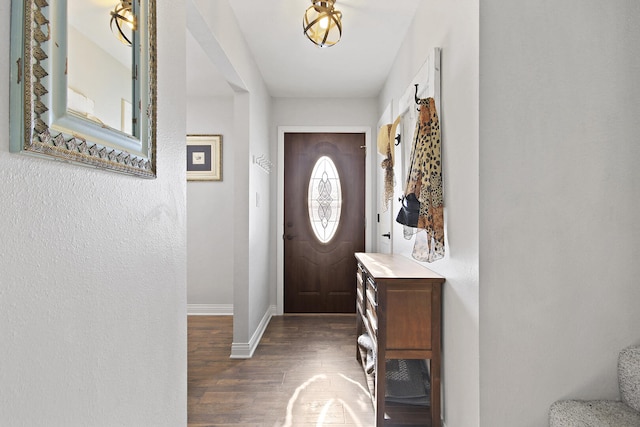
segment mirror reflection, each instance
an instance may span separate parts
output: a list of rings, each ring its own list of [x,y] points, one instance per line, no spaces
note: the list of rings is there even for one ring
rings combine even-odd
[[[156,21],[155,0],[12,0],[11,31],[11,75],[10,100],[14,114],[10,115],[11,151],[40,156],[146,178],[155,178],[157,66],[156,51]],[[122,43],[111,31],[111,12],[118,11],[117,6],[129,4],[134,16],[134,30],[129,33],[130,46]]]
[[[135,65],[134,52],[137,50],[130,45],[137,46],[137,39],[134,35],[132,17],[134,12],[131,0],[67,0],[68,31],[67,36],[68,47],[67,54],[67,110],[72,114],[101,125],[137,137],[139,136],[139,127],[134,119],[133,105],[137,105],[136,85],[133,80]]]

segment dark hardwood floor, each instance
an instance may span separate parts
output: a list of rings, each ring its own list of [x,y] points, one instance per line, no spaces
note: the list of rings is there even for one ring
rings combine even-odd
[[[356,360],[355,316],[328,315],[306,316],[277,316],[272,319],[252,359],[229,359],[232,337],[232,316],[190,316],[188,320],[188,426],[193,427],[218,426],[253,427],[312,427],[328,426],[371,427],[374,423],[373,409],[362,370]]]

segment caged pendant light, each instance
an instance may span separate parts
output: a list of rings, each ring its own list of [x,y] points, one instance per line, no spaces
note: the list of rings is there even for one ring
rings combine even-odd
[[[303,27],[305,36],[319,47],[329,47],[334,45],[339,42],[342,34],[342,26],[341,19],[343,14],[339,11],[334,9],[335,0],[312,0],[313,5],[306,10],[303,20]]]
[[[124,44],[128,46],[132,44],[130,35],[127,35],[136,30],[136,22],[132,7],[132,0],[120,0],[120,2],[111,13],[110,27],[115,36]]]

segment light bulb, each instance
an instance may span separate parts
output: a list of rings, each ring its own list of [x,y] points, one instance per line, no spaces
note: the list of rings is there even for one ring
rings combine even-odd
[[[340,40],[342,33],[341,12],[334,9],[335,0],[311,0],[313,4],[307,9],[303,18],[303,30],[308,39],[318,46],[323,47],[333,46]]]
[[[134,30],[134,16],[131,10],[126,10],[123,14],[123,20],[126,24],[131,30]]]

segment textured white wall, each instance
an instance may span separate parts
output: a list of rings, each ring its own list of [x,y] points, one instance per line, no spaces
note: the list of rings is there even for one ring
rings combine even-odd
[[[222,181],[191,181],[187,182],[188,249],[187,300],[189,304],[225,305],[233,306],[233,276],[234,260],[233,256],[234,238],[234,169],[233,98],[188,98],[187,109],[187,134],[222,134],[223,176]]]
[[[147,180],[10,153],[8,125],[9,2],[0,2],[0,64],[0,101],[0,268],[0,426],[177,426],[186,424],[186,190],[184,166],[185,21],[183,0],[170,3],[158,2],[159,49],[158,126],[158,179]]]
[[[605,3],[593,0],[574,0],[537,3],[490,0],[481,2],[480,21],[480,120],[480,236],[481,426],[537,427],[547,425],[549,404],[560,398],[617,398],[616,365],[618,350],[640,342],[640,285],[640,251],[639,198],[640,114],[638,75],[640,68],[640,4],[633,0],[618,0]]]
[[[447,427],[470,427],[479,425],[479,324],[478,303],[479,299],[478,204],[478,152],[479,148],[478,127],[478,60],[478,0],[459,0],[447,2],[425,0],[420,7],[397,56],[379,100],[379,112],[383,111],[386,105],[392,100],[396,103],[434,47],[441,47],[441,110],[439,114],[442,132],[446,238],[447,242],[445,258],[425,266],[445,276],[446,280],[443,290],[443,418]],[[397,227],[394,234],[394,249],[410,258],[413,242],[407,245]],[[404,142],[409,141],[414,131],[412,123]],[[397,180],[405,181],[407,176],[398,176]]]

